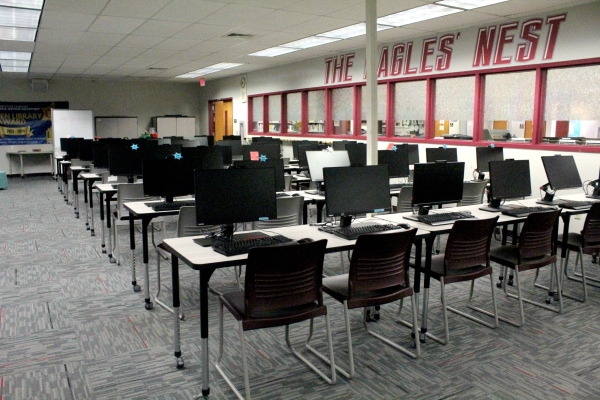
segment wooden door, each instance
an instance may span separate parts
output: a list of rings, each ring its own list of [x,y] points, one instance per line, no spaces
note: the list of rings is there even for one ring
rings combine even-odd
[[[225,135],[224,101],[215,101],[214,104],[214,130],[215,142],[218,141],[223,140],[223,136]]]
[[[436,120],[435,123],[435,137],[441,137],[441,136],[449,134],[449,121],[447,120],[443,120],[443,124],[441,120]]]
[[[230,100],[228,101],[223,101],[224,117],[225,130],[224,131],[227,136],[233,135],[233,108],[232,101]]]
[[[530,120],[526,121],[525,122],[525,126],[524,137],[527,138],[532,138],[533,126],[533,121],[528,121]],[[545,123],[544,126],[545,127]],[[545,128],[543,129],[545,130]]]
[[[508,130],[508,121],[493,121],[493,129],[496,130]]]

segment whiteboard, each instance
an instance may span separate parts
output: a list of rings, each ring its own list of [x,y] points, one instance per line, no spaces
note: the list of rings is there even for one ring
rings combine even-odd
[[[74,110],[52,109],[52,123],[54,150],[55,155],[64,155],[60,150],[60,138],[74,137],[78,137],[86,139],[94,139],[94,121],[93,112],[90,110]]]

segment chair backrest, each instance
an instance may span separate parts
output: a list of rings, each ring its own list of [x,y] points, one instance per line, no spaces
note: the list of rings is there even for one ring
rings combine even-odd
[[[160,200],[160,197],[150,197],[144,196],[143,185],[142,183],[124,184],[118,184],[117,191],[117,215],[119,219],[122,219],[129,216],[128,211],[124,208],[124,204],[130,202]]]
[[[198,226],[196,222],[196,209],[193,205],[188,207],[181,207],[180,209],[177,228],[177,237],[184,237],[204,235],[210,233],[219,233],[222,228],[218,225],[202,225]]]
[[[351,300],[358,292],[386,289],[394,287],[405,288],[409,286],[409,264],[411,247],[417,230],[412,229],[407,231],[394,231],[390,232],[360,235],[356,242],[351,260],[349,272],[349,296]]]
[[[554,227],[561,210],[547,211],[529,214],[525,221],[519,239],[519,261],[540,257],[550,254],[553,249],[553,244],[554,237],[553,233]]]
[[[584,247],[589,247],[600,246],[600,202],[599,202],[592,205],[587,215],[582,232]]]
[[[324,256],[327,240],[321,240],[313,242],[283,246],[256,247],[249,250],[245,280],[245,303],[246,317],[251,318],[266,312],[291,307],[298,307],[316,302],[319,306],[323,304],[322,291],[322,276]]]
[[[398,197],[396,210],[398,213],[403,212],[412,212],[412,192],[413,186],[406,186],[401,189]]]
[[[293,179],[292,175],[288,174],[284,175],[284,190],[286,191],[290,191],[291,189],[292,177]]]
[[[483,265],[489,266],[489,255],[491,239],[495,226],[499,217],[498,216],[488,219],[466,220],[460,220],[455,222],[448,237],[444,258],[444,271],[447,276],[450,271],[461,270]]]
[[[300,196],[294,197],[283,197],[277,198],[277,219],[273,220],[258,221],[252,222],[252,229],[265,229],[290,226],[301,225],[303,222],[303,209],[304,197]]]
[[[483,195],[488,181],[464,181],[463,184],[463,195],[462,200],[458,204],[458,206],[464,206],[482,204],[483,199]]]

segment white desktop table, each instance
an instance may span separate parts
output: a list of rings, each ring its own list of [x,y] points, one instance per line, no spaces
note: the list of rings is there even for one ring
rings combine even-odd
[[[24,169],[23,156],[39,155],[41,154],[50,156],[51,173],[54,174],[54,152],[51,150],[44,151],[10,151],[6,153],[9,159],[9,172],[11,176],[13,172],[12,166],[11,159],[13,155],[18,155],[20,159],[21,178],[24,179]]]

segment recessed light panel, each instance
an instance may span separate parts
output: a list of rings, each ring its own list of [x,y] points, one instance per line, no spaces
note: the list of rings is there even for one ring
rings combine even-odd
[[[445,0],[436,2],[436,4],[447,6],[456,7],[468,10],[487,6],[508,1],[510,0]]]
[[[205,68],[222,70],[227,69],[233,68],[244,64],[236,63],[218,63],[220,64],[216,64]]]
[[[282,47],[286,47],[300,49],[305,49],[333,42],[340,40],[339,38],[335,38],[323,37],[312,36],[292,42],[280,45]]]
[[[248,55],[252,56],[271,57],[273,57],[289,53],[300,50],[300,49],[295,48],[273,47],[261,51],[250,54]]]
[[[0,7],[0,25],[8,27],[37,28],[41,11],[37,10],[24,9],[18,8],[4,7]]]
[[[459,9],[446,7],[434,4],[429,4],[424,6],[423,6],[397,13],[382,17],[377,20],[378,24],[389,25],[396,27],[402,26],[440,17],[464,11]]]
[[[23,41],[34,42],[37,29],[9,27],[0,26],[0,40],[10,40]]]
[[[28,68],[29,66],[29,61],[13,60],[0,60],[0,65],[3,69],[6,67],[23,67]]]
[[[5,6],[23,8],[27,8],[41,10],[43,6],[44,0],[0,0],[0,6]]]
[[[318,37],[325,37],[343,39],[347,39],[367,34],[366,33],[366,23],[361,23],[353,25],[331,31],[316,35]],[[393,28],[392,26],[377,25],[377,31],[380,31]]]
[[[176,78],[187,79],[196,78],[198,75],[191,73],[187,73],[174,77]]]
[[[28,71],[28,67],[9,67],[11,66],[5,67],[2,64],[2,72],[8,72],[27,73]]]
[[[27,52],[2,51],[0,51],[0,60],[24,60],[29,61],[31,58],[31,53]]]

